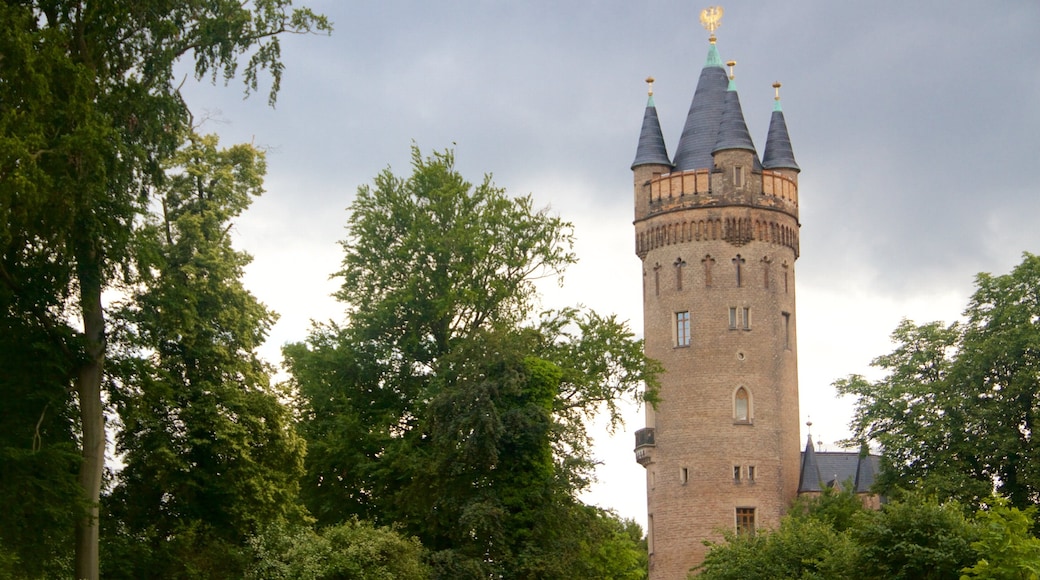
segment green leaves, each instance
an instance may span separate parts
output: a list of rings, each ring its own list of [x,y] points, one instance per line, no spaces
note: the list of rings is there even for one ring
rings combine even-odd
[[[227,234],[231,218],[240,214],[260,190],[263,172],[263,154],[246,145],[220,150],[215,137],[195,137],[179,152],[161,194],[164,215],[144,229],[141,244],[151,246],[148,280],[116,314],[126,323],[114,337],[123,350],[113,361],[113,374],[118,378],[111,393],[123,426],[116,443],[126,462],[111,496],[110,508],[128,537],[148,542],[153,548],[153,566],[165,568],[183,559],[182,550],[194,553],[196,544],[219,540],[224,545],[241,547],[248,535],[275,521],[299,521],[304,515],[296,501],[303,460],[303,443],[292,429],[290,412],[280,403],[281,394],[269,386],[269,368],[255,354],[275,316],[241,285],[242,268],[250,257],[233,249]]]
[[[954,497],[977,506],[995,489],[1009,498],[1013,505],[1023,509],[1040,501],[1040,446],[1032,437],[1040,401],[1040,257],[1026,253],[1023,262],[1007,276],[978,275],[976,292],[969,302],[964,323],[946,326],[936,323],[917,326],[905,320],[893,334],[895,352],[876,358],[873,365],[889,373],[874,383],[855,376],[834,383],[840,393],[859,397],[853,425],[858,440],[872,439],[880,443],[887,468],[881,478],[883,490],[917,486],[946,497]]]
[[[348,238],[342,243],[345,254],[342,270],[335,274],[344,280],[337,297],[346,304],[352,325],[365,339],[375,340],[424,365],[450,349],[450,340],[467,338],[482,328],[498,325],[516,325],[529,316],[535,291],[533,281],[539,277],[558,275],[573,261],[571,225],[546,213],[533,211],[531,198],[510,199],[487,178],[475,188],[455,170],[452,152],[436,153],[425,160],[413,146],[413,175],[406,179],[394,176],[389,169],[377,176],[374,186],[361,186],[352,205]]]
[[[647,360],[627,325],[607,316],[571,308],[535,314],[537,278],[560,275],[573,260],[571,225],[545,211],[534,211],[530,197],[510,198],[487,177],[475,187],[456,171],[450,150],[425,157],[413,146],[411,176],[400,178],[387,169],[358,191],[350,215],[338,298],[346,304],[347,326],[317,326],[306,343],[287,346],[284,351],[299,395],[300,428],[310,444],[304,495],[321,522],[333,523],[356,514],[399,525],[430,549],[434,578],[479,578],[498,575],[514,578],[642,577],[639,538],[616,528],[616,517],[592,512],[575,498],[587,484],[593,465],[585,421],[605,409],[616,425],[620,398],[638,397],[645,385],[653,392],[658,365]]]
[[[214,246],[194,246],[192,256],[160,253],[138,233],[151,207],[150,193],[166,184],[165,169],[193,121],[175,83],[174,68],[182,57],[194,59],[196,76],[232,78],[244,58],[247,91],[256,90],[262,71],[271,72],[272,84],[269,100],[273,104],[281,79],[279,34],[329,30],[328,20],[306,9],[294,9],[290,0],[258,0],[246,3],[223,0],[92,2],[58,0],[5,3],[0,7],[0,297],[4,315],[43,329],[54,349],[76,363],[64,381],[73,384],[78,398],[82,495],[90,509],[77,525],[76,577],[98,577],[97,508],[104,470],[105,431],[102,389],[110,330],[102,293],[115,287],[132,290],[170,262],[185,282],[193,282],[202,271],[228,280],[244,262]],[[209,173],[216,182],[196,188],[216,198],[225,215],[191,211],[168,217],[186,237],[219,236],[205,219],[220,223],[245,208],[240,193],[258,189],[262,168],[226,159],[221,166],[246,171],[231,177]],[[165,288],[167,302],[186,301],[176,325],[185,332],[204,327],[206,322],[192,319],[200,312],[222,313],[214,304],[204,304],[193,295],[175,296],[175,285]],[[207,298],[227,301],[254,322],[270,315],[211,287]],[[210,344],[205,353],[227,361],[242,353],[212,334],[197,338]],[[172,334],[161,344],[152,336],[141,339],[169,362],[186,334]],[[165,379],[189,380],[195,360],[184,356],[184,369],[164,368]],[[255,382],[264,372],[253,368],[217,378]],[[243,333],[232,318],[217,319],[222,331]],[[175,215],[180,202],[177,183],[167,193]],[[122,331],[146,320],[118,321]],[[266,327],[260,323],[250,340],[260,340]],[[190,163],[185,174],[172,176],[173,181],[192,178]],[[72,328],[66,320],[80,318],[83,328]],[[208,157],[202,140],[196,158]],[[252,154],[232,149],[228,156]]]

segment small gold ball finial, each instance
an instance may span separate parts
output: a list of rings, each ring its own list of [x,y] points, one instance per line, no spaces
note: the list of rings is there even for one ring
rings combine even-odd
[[[730,81],[735,79],[735,75],[734,68],[737,63],[735,60],[731,60],[726,63],[729,68],[729,77]]]
[[[721,6],[711,6],[701,11],[700,16],[700,21],[703,27],[710,32],[709,40],[713,45],[716,41],[715,32],[720,26],[724,11]]]
[[[779,90],[782,85],[779,81],[777,81],[773,83],[772,87],[774,88],[775,92],[775,100],[778,101],[780,100]]]
[[[650,76],[648,76],[645,81],[647,83],[648,87],[648,96],[653,96],[653,84],[655,81],[654,77]]]

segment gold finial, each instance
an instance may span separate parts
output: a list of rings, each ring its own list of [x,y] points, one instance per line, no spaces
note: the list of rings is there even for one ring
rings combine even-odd
[[[700,18],[702,25],[710,33],[709,40],[713,45],[716,41],[715,32],[721,24],[720,22],[724,12],[722,6],[711,6],[701,11]]]
[[[732,60],[731,60],[726,63],[729,68],[729,79],[733,81],[735,77],[734,68],[737,63],[736,61]]]
[[[653,84],[655,80],[653,76],[648,76],[645,81],[648,85],[648,94],[649,96],[653,96]]]
[[[778,101],[780,100],[779,90],[782,85],[779,81],[775,81],[772,86],[775,90],[775,100]]]

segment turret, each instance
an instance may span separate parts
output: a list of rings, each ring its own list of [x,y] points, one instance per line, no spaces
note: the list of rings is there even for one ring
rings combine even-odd
[[[776,82],[772,85],[775,90],[775,102],[770,122],[762,163],[763,168],[781,172],[794,178],[800,171],[798,164],[796,163],[781,104],[779,92],[782,83]]]
[[[646,81],[648,85],[648,99],[639,138],[636,155],[631,167],[633,174],[635,197],[635,213],[636,219],[646,215],[649,206],[650,186],[650,179],[670,172],[672,168],[668,155],[656,108],[653,97],[653,77],[648,77]]]
[[[761,163],[746,124],[737,91],[733,69],[736,61],[730,61],[726,64],[730,67],[729,81],[723,102],[723,112],[721,117],[715,146],[712,150],[713,164],[723,185],[715,189],[719,191],[732,191],[737,197],[728,201],[732,203],[753,203],[756,195],[760,190],[760,181],[753,178],[753,172],[761,172]]]

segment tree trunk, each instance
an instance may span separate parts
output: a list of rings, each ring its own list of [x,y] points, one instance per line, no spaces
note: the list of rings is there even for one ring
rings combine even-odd
[[[76,387],[81,418],[82,434],[82,460],[78,478],[88,509],[76,522],[75,559],[75,579],[99,580],[99,502],[104,463],[106,440],[101,390],[105,352],[105,323],[101,297],[101,266],[98,262],[95,251],[89,251],[87,259],[80,262],[77,268],[79,277],[81,310],[84,331],[86,360],[80,367],[76,380]]]

